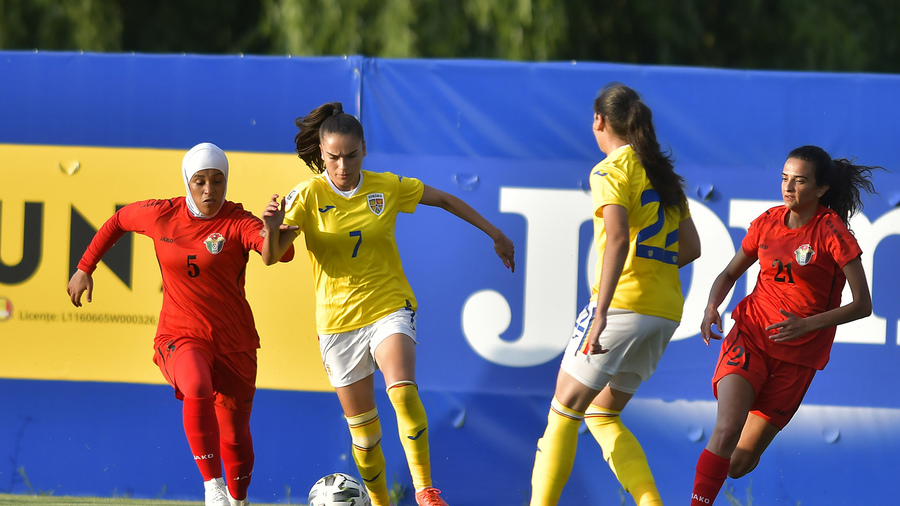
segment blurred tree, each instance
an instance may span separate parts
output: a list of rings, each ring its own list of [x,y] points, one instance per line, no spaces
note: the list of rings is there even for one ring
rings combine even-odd
[[[66,50],[120,51],[122,35],[121,14],[117,2],[111,1],[79,0],[0,0],[0,48],[40,48]]]
[[[396,58],[490,58],[512,60],[575,60],[759,69],[900,72],[900,36],[894,28],[900,21],[900,3],[895,0],[746,0],[739,2],[724,0],[565,0],[221,0],[214,2],[199,0],[0,0],[0,49],[30,49],[63,50],[321,55],[352,54]]]

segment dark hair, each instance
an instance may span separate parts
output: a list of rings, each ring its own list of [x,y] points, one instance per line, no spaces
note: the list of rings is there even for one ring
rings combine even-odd
[[[613,82],[603,87],[594,101],[594,112],[603,117],[614,133],[626,140],[632,147],[644,168],[652,186],[659,194],[662,208],[677,207],[685,210],[687,202],[684,190],[684,178],[674,171],[674,164],[671,154],[662,151],[656,137],[651,111],[636,91],[623,84]]]
[[[358,136],[360,140],[364,140],[363,128],[358,119],[352,115],[344,113],[340,102],[330,102],[322,105],[314,109],[304,117],[295,119],[295,125],[300,129],[294,139],[298,155],[309,167],[314,173],[322,173],[325,169],[320,148],[322,138],[333,133],[344,134],[352,134]]]
[[[829,186],[828,190],[819,200],[820,204],[833,210],[846,225],[850,218],[863,208],[860,190],[864,190],[868,193],[873,194],[877,193],[871,180],[871,174],[874,169],[885,169],[879,166],[870,166],[854,165],[852,161],[844,158],[834,159],[823,149],[817,146],[806,145],[795,149],[790,152],[788,157],[805,161],[814,164],[816,186]]]

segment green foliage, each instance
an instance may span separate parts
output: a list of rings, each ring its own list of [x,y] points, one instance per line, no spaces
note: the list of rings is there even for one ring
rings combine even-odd
[[[396,477],[393,480],[388,489],[389,498],[392,504],[400,504],[402,500],[406,497],[407,487],[399,482]]]
[[[746,503],[742,504],[739,499],[734,496],[734,488],[731,484],[726,484],[723,491],[724,494],[728,500],[730,506],[753,506],[752,487],[752,478],[750,478],[746,492]],[[797,500],[796,506],[800,506],[801,502]]]
[[[36,491],[32,485],[26,474],[24,466],[16,468],[17,473],[21,476],[25,485],[26,485],[33,495],[40,496],[51,496],[53,493],[53,491]]]
[[[233,0],[158,0],[151,2],[108,0],[0,0],[0,49],[220,53],[287,54],[311,56],[351,54],[392,58],[489,58],[532,61],[573,60],[722,67],[726,68],[890,72],[900,72],[900,4],[894,0],[794,0],[787,2],[776,0],[682,0],[674,3],[655,0],[457,0]]]

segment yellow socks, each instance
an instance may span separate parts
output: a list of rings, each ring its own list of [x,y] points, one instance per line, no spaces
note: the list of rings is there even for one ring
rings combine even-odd
[[[584,416],[585,422],[594,437],[602,448],[604,457],[624,489],[630,493],[638,506],[653,506],[662,505],[662,501],[658,492],[644,452],[634,435],[621,423],[619,411],[610,410],[591,404]]]
[[[532,489],[531,506],[556,506],[574,463],[578,436],[578,429],[585,414],[570,409],[564,406],[554,397],[551,403],[551,408],[548,415],[548,422],[543,437],[538,440],[538,444],[532,478]]]
[[[427,428],[427,415],[419,397],[416,384],[408,381],[404,381],[391,384],[387,388],[387,394],[396,413],[401,443],[404,449],[409,467],[414,487],[417,491],[432,486],[429,447]]]
[[[390,502],[387,487],[385,473],[386,464],[380,443],[382,434],[377,408],[365,413],[346,418],[350,431],[352,442],[352,455],[371,499],[373,506],[389,506]]]

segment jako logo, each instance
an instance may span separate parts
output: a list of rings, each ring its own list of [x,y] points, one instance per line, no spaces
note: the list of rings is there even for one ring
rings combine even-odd
[[[701,502],[705,504],[711,504],[711,503],[710,499],[703,497],[696,495],[698,494],[693,494],[692,496],[692,500],[696,500]]]
[[[195,455],[194,458],[196,460],[208,460],[214,458],[214,454],[208,454],[206,455],[201,455],[199,456]]]

